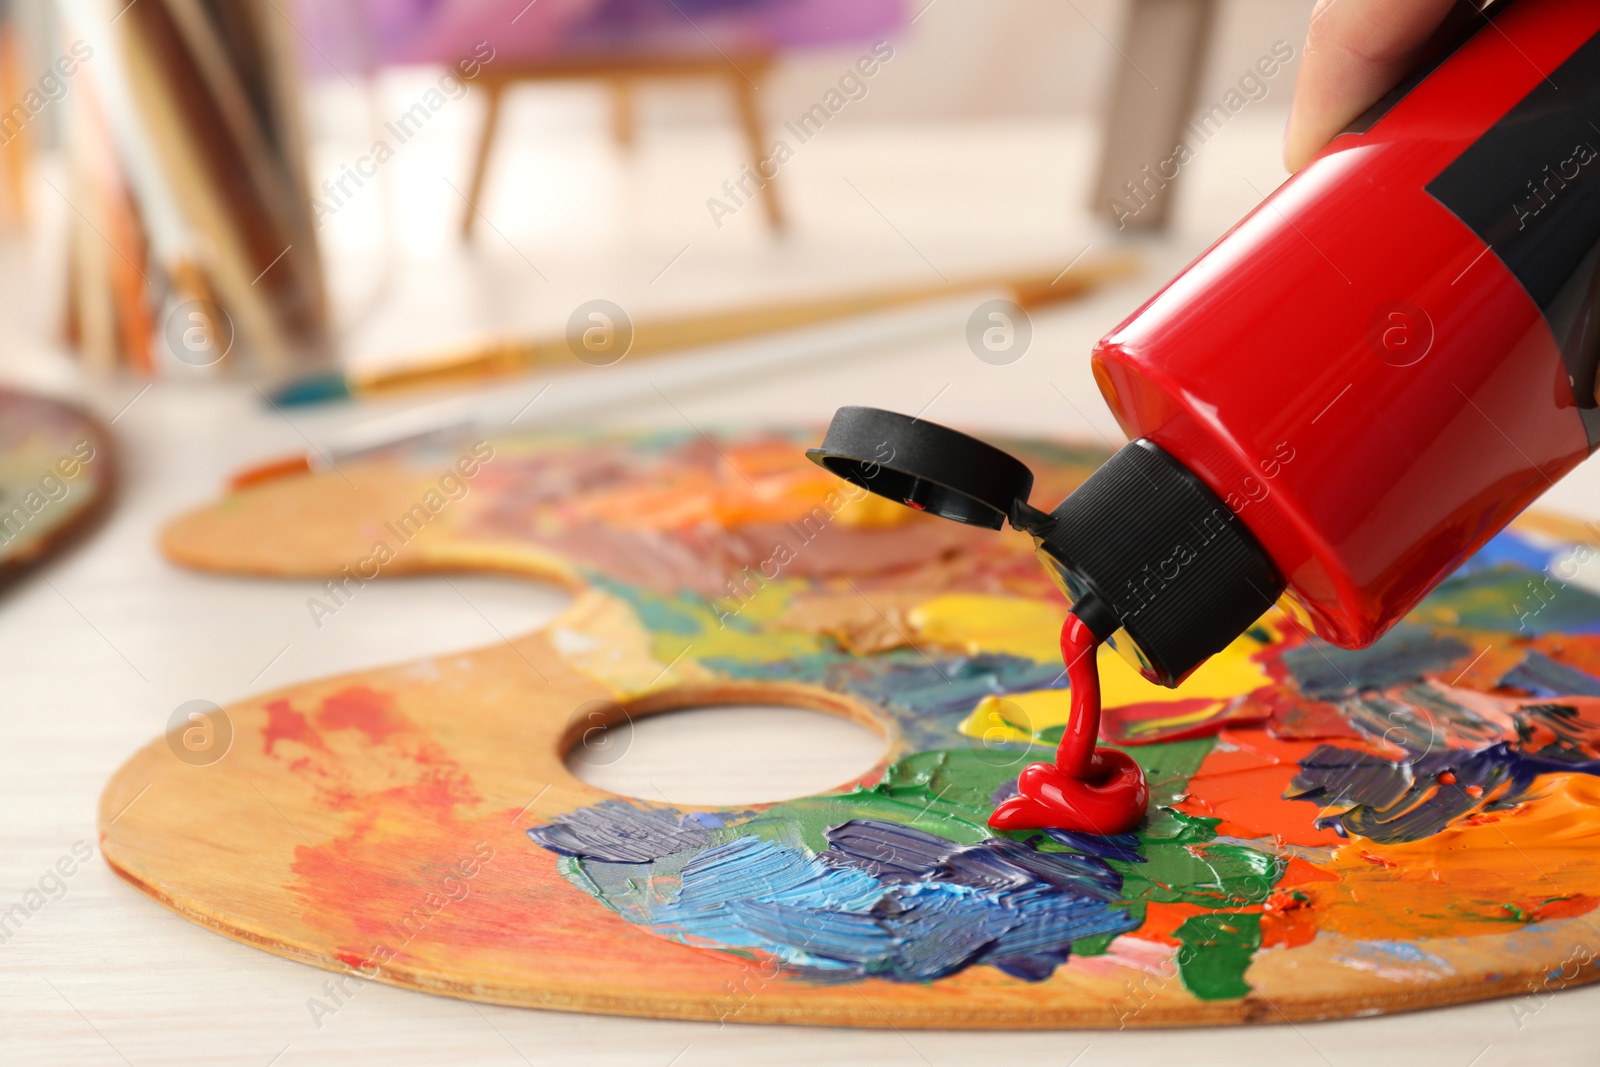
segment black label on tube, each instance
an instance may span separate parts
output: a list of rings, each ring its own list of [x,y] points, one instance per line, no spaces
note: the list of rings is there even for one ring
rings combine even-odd
[[[1575,395],[1594,443],[1600,435],[1600,411],[1595,410],[1596,362],[1600,352],[1600,324],[1595,311],[1600,288],[1595,266],[1600,260],[1600,37],[1599,33],[1576,50],[1442,172],[1425,189],[1469,226],[1496,254],[1539,306],[1561,347]]]

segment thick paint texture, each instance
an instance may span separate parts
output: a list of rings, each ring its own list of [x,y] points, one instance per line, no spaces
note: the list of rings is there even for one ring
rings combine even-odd
[[[1015,769],[992,765],[970,750],[922,753],[893,765],[877,785],[837,796],[784,803],[727,818],[620,801],[603,802],[529,831],[532,840],[573,860],[565,869],[620,914],[674,940],[761,952],[816,977],[872,975],[902,981],[926,981],[981,963],[1028,981],[1044,980],[1071,957],[1075,943],[1096,942],[1137,929],[1144,899],[1236,904],[1263,900],[1278,869],[1273,857],[1244,846],[1216,845],[1190,850],[1213,836],[1203,822],[1152,822],[1148,837],[1130,834],[1107,838],[1067,833],[996,836],[984,826],[995,793],[1010,793]]]
[[[1123,677],[1119,658],[1101,659],[1105,713],[1100,741],[1136,760],[1149,786],[1147,815],[1123,834],[992,829],[987,816],[1062,739],[1071,697],[1055,638],[1066,609],[1021,535],[982,533],[909,513],[860,510],[799,455],[807,434],[705,439],[690,433],[570,448],[506,441],[429,549],[455,562],[563,558],[562,577],[590,590],[551,635],[562,669],[621,701],[730,680],[852,702],[886,722],[896,747],[881,771],[831,793],[751,808],[696,811],[611,797],[525,815],[480,804],[473,782],[396,714],[395,695],[350,689],[317,701],[273,700],[262,707],[257,748],[361,824],[296,852],[292,871],[308,922],[336,930],[356,961],[380,946],[407,955],[393,916],[414,908],[397,870],[446,870],[468,839],[495,849],[464,898],[429,914],[427,930],[475,952],[515,953],[594,929],[653,974],[758,967],[764,981],[810,986],[867,977],[905,984],[1063,982],[1083,974],[1156,985],[1156,998],[1249,999],[1268,967],[1332,968],[1385,982],[1445,980],[1477,936],[1564,937],[1600,902],[1600,598],[1587,591],[1594,569],[1570,569],[1571,545],[1520,533],[1499,536],[1374,647],[1351,653],[1319,644],[1277,610],[1173,692]],[[1101,457],[1033,444],[1015,446],[1040,475],[1039,499],[1063,497]],[[349,789],[349,768],[381,760],[395,779],[380,792]]]
[[[1061,741],[1071,699],[1051,643],[1033,631],[1063,617],[1048,600],[989,594],[945,594],[920,603],[903,618],[918,643],[862,658],[813,630],[803,653],[705,661],[737,677],[800,680],[839,689],[884,708],[923,751],[897,760],[872,787],[716,817],[617,801],[594,806],[528,831],[533,840],[565,856],[563,871],[621,916],[671,940],[773,958],[812,980],[865,975],[918,983],[981,965],[1027,981],[1043,980],[1074,958],[1107,953],[1119,938],[1150,942],[1168,952],[1185,989],[1203,999],[1248,996],[1250,965],[1260,952],[1314,943],[1321,932],[1421,953],[1407,938],[1469,936],[1588,912],[1600,898],[1600,854],[1578,851],[1600,835],[1600,784],[1600,756],[1600,643],[1577,626],[1559,642],[1516,626],[1517,613],[1490,611],[1483,593],[1557,554],[1508,534],[1419,608],[1417,616],[1370,649],[1346,652],[1306,638],[1292,623],[1268,618],[1174,692],[1122,681],[1114,653],[1100,660],[1109,696],[1101,740],[1124,745],[1151,781],[1151,812],[1130,834],[998,832],[984,825],[989,808],[1014,794],[1017,772]],[[673,620],[674,650],[705,635],[636,588],[628,595],[658,626]],[[1519,847],[1566,872],[1555,891],[1505,860]],[[771,650],[795,647],[776,606],[750,632]],[[1513,630],[1455,628],[1416,620],[1466,616],[1512,621]],[[1373,949],[1339,957],[1353,969],[1403,966]],[[1514,829],[1516,848],[1487,836]],[[709,870],[719,889],[700,888]]]
[[[535,840],[576,859],[575,872],[590,880],[620,914],[684,944],[708,944],[759,952],[820,978],[874,975],[904,981],[932,980],[981,962],[1030,980],[1042,980],[1069,957],[1074,940],[1124,933],[1137,925],[1127,908],[1115,906],[1123,880],[1105,861],[1061,852],[1040,852],[1025,843],[992,838],[968,845],[897,823],[858,817],[825,829],[828,847],[817,853],[797,843],[777,843],[736,820],[719,828],[705,847],[682,847],[686,842],[659,833],[647,839],[661,855],[614,863],[616,825],[659,824],[660,812],[611,806],[608,821],[559,822],[529,831]]]

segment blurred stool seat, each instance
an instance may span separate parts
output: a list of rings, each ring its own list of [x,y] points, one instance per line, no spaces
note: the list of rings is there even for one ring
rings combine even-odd
[[[300,0],[314,56],[335,65],[340,41],[357,42],[355,65],[364,70],[406,63],[456,63],[485,42],[494,49],[492,62],[482,64],[474,82],[487,93],[487,112],[475,153],[461,226],[463,237],[472,234],[498,129],[505,91],[518,83],[578,79],[603,80],[610,88],[613,137],[625,148],[635,143],[633,96],[639,82],[661,79],[710,79],[722,82],[731,95],[752,168],[768,155],[765,126],[755,94],[781,52],[803,48],[880,40],[905,24],[903,0],[341,0]],[[761,190],[767,219],[773,230],[783,230],[786,219],[772,179]]]

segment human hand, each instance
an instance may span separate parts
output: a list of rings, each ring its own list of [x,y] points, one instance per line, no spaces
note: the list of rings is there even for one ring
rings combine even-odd
[[[1430,35],[1442,24],[1456,0],[1316,0],[1296,85],[1290,122],[1285,134],[1284,161],[1291,172],[1299,169],[1328,142],[1405,77],[1416,64]]]

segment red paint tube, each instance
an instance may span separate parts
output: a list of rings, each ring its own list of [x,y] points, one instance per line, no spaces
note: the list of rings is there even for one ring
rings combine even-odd
[[[1345,648],[1369,645],[1540,494],[1600,445],[1596,384],[1600,326],[1600,5],[1588,0],[1502,0],[1483,13],[1463,7],[1471,31],[1439,46],[1428,62],[1098,344],[1092,362],[1101,390],[1131,441],[1048,514],[1027,503],[1033,476],[1019,461],[980,441],[922,420],[866,408],[841,408],[813,459],[861,487],[955,521],[998,529],[1006,522],[1030,533],[1085,631],[1063,645],[1070,668],[1079,639],[1110,643],[1152,681],[1173,686],[1244,631],[1287,591],[1322,637]],[[1091,826],[1072,805],[1103,777],[1064,744],[1057,766],[1030,767],[996,825]],[[1073,736],[1093,742],[1088,698],[1074,703]],[[1072,677],[1075,698],[1093,679]]]
[[[1153,443],[1199,479],[1248,528],[1320,635],[1341,646],[1361,647],[1376,639],[1505,524],[1600,444],[1600,414],[1595,400],[1600,241],[1600,5],[1583,0],[1518,0],[1473,16],[1477,31],[1413,75],[1111,333],[1095,349],[1093,371],[1127,435]]]

